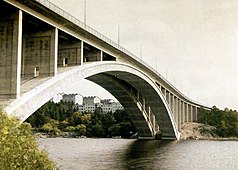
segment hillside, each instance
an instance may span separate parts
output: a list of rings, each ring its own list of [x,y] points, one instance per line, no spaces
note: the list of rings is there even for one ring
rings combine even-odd
[[[207,125],[206,125],[199,123],[194,123],[186,122],[188,123],[184,123],[181,128],[181,134],[180,138],[183,139],[204,139],[208,140],[211,139],[215,139],[220,138],[216,133],[215,135],[214,129],[215,131],[215,127]]]

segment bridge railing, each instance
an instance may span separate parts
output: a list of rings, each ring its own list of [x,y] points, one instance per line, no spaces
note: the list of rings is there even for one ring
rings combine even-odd
[[[52,3],[48,0],[34,0],[45,6],[56,13],[70,21],[76,25],[84,29],[100,39],[106,42],[115,48],[121,51],[127,55],[131,57],[154,72],[155,73],[165,82],[174,89],[182,96],[187,100],[191,102],[191,103],[195,103],[201,106],[205,106],[204,105],[194,101],[190,99],[184,95],[174,86],[168,81],[159,73],[152,67],[145,62],[134,54],[118,44],[119,43],[116,43],[109,38],[84,23],[70,14],[59,7]]]

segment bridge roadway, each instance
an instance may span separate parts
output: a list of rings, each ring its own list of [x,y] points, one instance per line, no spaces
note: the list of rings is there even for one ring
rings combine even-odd
[[[139,133],[139,138],[155,138],[160,132],[163,139],[179,139],[180,130],[183,123],[197,121],[198,108],[210,109],[189,99],[185,96],[152,68],[128,51],[93,29],[78,20],[53,4],[46,0],[5,0],[0,2],[0,103],[2,107],[9,115],[18,117],[22,122],[26,119],[45,103],[57,94],[69,88],[73,88],[77,82],[83,79],[87,79],[101,86],[107,90],[122,104],[129,114]]]

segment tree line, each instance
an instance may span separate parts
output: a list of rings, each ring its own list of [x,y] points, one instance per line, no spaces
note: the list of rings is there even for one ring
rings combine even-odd
[[[198,122],[208,125],[214,126],[216,128],[215,131],[216,134],[222,137],[238,137],[238,113],[237,111],[226,108],[223,110],[218,109],[216,106],[213,106],[211,110],[199,109],[198,116]]]
[[[133,134],[137,132],[127,113],[123,110],[118,110],[112,114],[112,112],[104,113],[100,107],[96,108],[95,112],[86,112],[82,113],[76,110],[73,106],[74,104],[71,102],[62,102],[56,103],[49,101],[28,118],[26,121],[30,123],[36,132],[44,132],[52,135],[56,135],[60,136],[64,132],[71,132],[77,136],[98,137],[105,137],[120,136],[124,138],[129,138]]]

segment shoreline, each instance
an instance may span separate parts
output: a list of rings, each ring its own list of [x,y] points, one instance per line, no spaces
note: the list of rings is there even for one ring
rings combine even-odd
[[[183,141],[190,140],[200,140],[215,141],[238,141],[238,138],[237,137],[225,138],[219,137],[221,138],[186,138],[188,139],[181,138],[178,140],[185,140]]]
[[[181,133],[179,141],[180,140],[201,140],[220,141],[238,141],[238,137],[223,137],[219,136],[215,133],[214,132],[215,128],[211,126],[193,122],[192,123],[186,122],[188,123],[184,123],[181,127]],[[74,132],[63,132],[60,134],[54,134],[42,132],[33,132],[33,135],[37,138],[96,138],[94,137],[81,136]],[[120,136],[120,139],[138,139],[136,138],[121,138]],[[115,139],[115,137],[104,137],[107,138],[111,138]]]
[[[185,141],[188,140],[199,140],[216,141],[238,141],[238,138],[236,137],[225,138],[219,137],[210,138],[209,136],[209,138],[203,137],[199,138],[191,137],[191,136],[187,138],[180,138],[179,140]],[[53,135],[45,133],[37,132],[38,133],[33,133],[33,135],[37,138],[74,138],[83,139],[88,138],[92,138],[94,137],[78,136],[69,136],[57,135]],[[121,138],[109,137],[107,138],[116,139],[135,139],[133,138]]]

